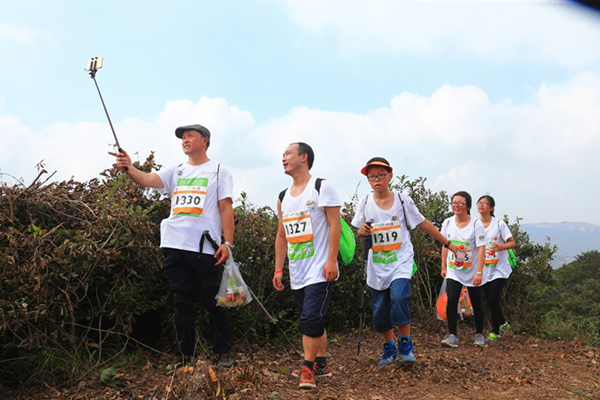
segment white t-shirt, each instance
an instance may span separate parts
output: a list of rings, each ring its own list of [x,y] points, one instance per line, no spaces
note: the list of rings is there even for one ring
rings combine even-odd
[[[472,217],[469,222],[464,228],[458,228],[454,215],[443,222],[441,233],[458,246],[464,245],[467,252],[463,267],[454,267],[454,254],[448,250],[447,265],[447,273],[446,277],[462,283],[464,286],[473,287],[473,280],[477,270],[478,252],[477,247],[486,245],[485,229],[480,221]],[[488,276],[484,272],[481,285],[484,285],[487,281]]]
[[[512,269],[509,263],[507,250],[497,252],[492,250],[491,246],[495,238],[499,244],[505,244],[508,239],[512,237],[512,234],[509,228],[505,222],[494,217],[493,216],[491,221],[487,228],[485,228],[486,238],[486,259],[484,273],[488,275],[487,281],[491,281],[500,278],[508,278],[512,272]]]
[[[367,269],[367,285],[376,290],[385,290],[390,287],[393,280],[400,278],[410,279],[412,274],[414,251],[402,208],[402,203],[398,197],[398,193],[394,192],[394,202],[391,208],[387,210],[383,210],[376,204],[373,193],[362,198],[358,203],[355,215],[352,221],[352,225],[357,228],[363,226],[366,221],[373,220],[373,232],[372,236],[373,246],[369,251]],[[400,194],[404,203],[404,210],[410,226],[414,229],[425,220],[410,197]]]
[[[164,186],[159,192],[171,195],[171,209],[170,216],[161,222],[161,248],[170,248],[212,254],[216,252],[208,240],[204,240],[203,249],[199,249],[201,237],[204,231],[208,230],[211,237],[219,244],[221,243],[222,222],[217,199],[218,190],[218,200],[232,198],[233,183],[232,174],[224,167],[215,161],[211,160],[201,165],[192,165],[185,163],[178,166],[171,166],[157,172]],[[217,170],[219,175],[217,180]]]
[[[335,190],[326,180],[321,181],[320,194],[315,187],[315,177],[311,177],[304,190],[299,196],[293,197],[288,189],[281,204],[282,218],[287,239],[290,277],[290,285],[293,290],[297,290],[309,285],[327,281],[323,275],[323,269],[329,254],[329,232],[330,228],[324,208],[329,207],[341,207],[341,203]]]

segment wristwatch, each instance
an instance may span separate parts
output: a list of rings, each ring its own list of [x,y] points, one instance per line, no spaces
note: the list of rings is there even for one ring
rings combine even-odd
[[[449,241],[443,245],[445,248],[449,248],[450,243],[451,245],[451,240],[447,240]]]
[[[227,241],[225,241],[224,244],[226,245],[232,250],[234,249],[234,245],[231,243]]]
[[[476,274],[481,276],[482,274],[483,276],[483,272],[481,272],[477,271]]]

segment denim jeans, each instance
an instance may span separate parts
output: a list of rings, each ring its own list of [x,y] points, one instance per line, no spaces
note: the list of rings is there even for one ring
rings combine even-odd
[[[394,326],[401,326],[411,323],[411,318],[409,306],[410,288],[410,279],[401,278],[393,280],[388,289],[382,291],[371,289],[373,318],[376,331],[383,332],[393,329]]]

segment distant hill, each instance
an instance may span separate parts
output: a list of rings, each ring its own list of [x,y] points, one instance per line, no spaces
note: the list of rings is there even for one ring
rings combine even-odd
[[[532,241],[539,243],[544,243],[549,236],[551,243],[557,245],[558,249],[553,262],[553,267],[558,269],[561,265],[573,261],[575,256],[590,250],[600,250],[600,225],[578,222],[562,222],[558,223],[548,223],[522,224],[521,229],[529,234]]]

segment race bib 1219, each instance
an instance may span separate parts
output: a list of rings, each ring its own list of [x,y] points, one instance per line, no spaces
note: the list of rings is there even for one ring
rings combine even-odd
[[[402,237],[400,221],[398,220],[372,224],[372,231],[371,235],[372,239],[372,248],[373,252],[396,250],[400,248],[402,244]]]

